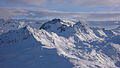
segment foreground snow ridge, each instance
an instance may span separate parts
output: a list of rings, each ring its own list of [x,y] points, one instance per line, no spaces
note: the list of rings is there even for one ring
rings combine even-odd
[[[80,21],[78,22],[74,22],[74,24],[70,21],[66,21],[59,19],[54,19],[52,20],[47,22],[43,24],[40,28],[41,29],[36,29],[29,26],[24,27],[17,30],[12,30],[6,33],[1,34],[0,37],[0,68],[120,68],[120,36],[118,32],[120,31],[119,29],[109,30],[98,28],[94,28],[90,27],[84,23]]]

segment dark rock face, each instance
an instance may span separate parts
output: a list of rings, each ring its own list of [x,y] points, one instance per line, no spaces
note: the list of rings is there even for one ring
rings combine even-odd
[[[120,61],[119,61],[114,64],[118,67],[120,67]]]

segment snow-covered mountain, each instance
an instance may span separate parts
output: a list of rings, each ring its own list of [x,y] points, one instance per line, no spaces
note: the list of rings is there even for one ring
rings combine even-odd
[[[1,34],[0,37],[0,67],[3,68],[48,68],[119,68],[120,66],[120,35],[116,32],[113,30],[108,30],[100,28],[94,28],[90,27],[86,24],[82,22],[81,21],[77,22],[65,21],[60,19],[54,19],[45,23],[38,29],[28,26],[21,28],[20,28],[16,30],[12,30],[6,33]]]

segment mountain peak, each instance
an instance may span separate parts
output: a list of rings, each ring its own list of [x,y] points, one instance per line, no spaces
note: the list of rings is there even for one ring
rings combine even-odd
[[[68,38],[72,36],[76,36],[76,35],[80,37],[81,40],[82,38],[82,42],[84,40],[90,40],[98,38],[93,32],[91,28],[90,28],[85,24],[83,22],[79,21],[74,24],[72,25],[74,26],[68,26],[63,23],[67,23],[59,19],[53,19],[53,20],[46,23],[42,25],[40,29],[43,29],[49,32],[53,32],[60,36],[62,36],[66,38]]]
[[[74,29],[74,28],[78,30],[89,29],[89,27],[84,23],[80,21],[77,22],[76,23],[74,22],[74,24],[72,25],[71,24],[67,24],[68,22],[67,21],[64,21],[60,19],[54,19],[45,23],[40,27],[40,29],[44,29],[51,32],[55,32],[56,33],[56,32],[60,32],[61,30],[64,30],[65,31],[66,28],[68,30],[68,29]],[[69,21],[69,23],[71,22]],[[71,23],[73,23],[72,21]],[[60,30],[60,31],[59,30]]]
[[[54,19],[52,20],[47,22],[47,23],[54,24],[62,22],[64,22],[60,19]]]
[[[52,21],[58,22],[62,22],[62,20],[60,19],[53,19]]]
[[[46,30],[52,27],[55,27],[53,28],[57,27],[59,27],[55,29],[57,29],[62,26],[71,27],[69,26],[74,27],[74,26],[77,27],[75,26],[83,27],[86,25],[80,21],[79,21],[75,23],[75,21],[73,24],[73,21],[66,21],[59,19],[54,19],[52,20],[47,22],[43,24],[40,28],[41,29],[45,29]]]
[[[41,29],[42,29],[53,32],[59,32],[60,27],[61,28],[63,28],[67,27],[64,23],[63,25],[63,21],[60,19],[54,19],[52,20],[47,22],[43,24],[40,28]]]
[[[77,22],[73,25],[76,26],[76,25],[80,27],[87,27],[87,24],[84,23],[80,21]]]

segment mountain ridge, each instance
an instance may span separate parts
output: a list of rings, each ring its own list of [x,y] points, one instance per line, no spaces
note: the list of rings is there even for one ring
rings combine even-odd
[[[11,31],[5,34],[0,35],[0,39],[4,39],[7,38],[6,36],[10,37],[10,40],[15,39],[11,36],[13,36],[21,43],[15,42],[14,46],[17,48],[12,48],[12,46],[6,47],[0,47],[2,54],[9,53],[8,51],[4,51],[8,48],[12,49],[18,53],[19,54],[19,48],[19,46],[22,51],[25,47],[25,50],[30,48],[29,52],[28,50],[27,52],[26,51],[24,55],[23,54],[21,54],[23,57],[28,51],[29,54],[30,51],[30,57],[32,54],[37,55],[43,55],[43,59],[41,57],[41,59],[35,56],[34,58],[35,58],[40,61],[37,61],[38,67],[42,67],[47,68],[51,65],[52,68],[52,66],[54,67],[61,68],[58,66],[61,66],[67,68],[107,68],[111,67],[114,68],[119,68],[120,60],[119,55],[120,57],[120,44],[118,39],[116,38],[120,36],[119,35],[115,35],[111,30],[107,31],[103,29],[97,28],[98,29],[92,28],[84,24],[80,23],[80,21],[76,23],[72,26],[66,26],[62,23],[66,23],[62,21],[61,20],[57,21],[59,19],[50,21],[42,25],[40,29],[36,29],[29,26],[27,26],[25,27],[11,32]],[[7,59],[2,61],[0,61],[1,64],[6,63],[8,63]],[[15,56],[11,57],[9,54],[8,56],[4,55],[1,57],[6,57],[6,58],[10,57],[12,58]],[[31,60],[34,62],[34,63],[30,63],[32,64],[36,63],[34,60],[30,59],[29,59],[25,61],[27,62]],[[21,42],[20,39],[25,37],[27,36],[29,37],[25,40],[21,40]],[[56,65],[52,65],[51,62],[53,63],[58,62],[58,64]],[[32,66],[28,64],[28,67],[34,68],[36,66]],[[44,28],[42,27],[47,27],[49,24],[50,24],[50,25],[49,29]],[[34,45],[37,48],[41,47],[35,51]],[[11,63],[10,66],[14,66],[15,63]],[[64,25],[65,31],[64,29],[61,33],[61,28],[62,30]],[[44,65],[40,64],[40,65],[38,64],[42,62],[44,62]],[[58,29],[60,29],[60,31],[57,30],[59,26],[60,27],[63,27]],[[24,57],[21,59],[25,60],[25,58]],[[118,41],[116,41],[113,42],[111,41],[116,40]],[[7,44],[1,44],[4,46]],[[45,49],[45,51],[43,50],[42,52],[42,49]],[[10,60],[12,61],[16,59],[14,59]],[[13,53],[15,52],[11,52],[10,54]],[[19,59],[18,58],[19,56],[15,58]],[[41,60],[45,60],[47,61],[43,61]],[[24,61],[25,65],[27,65]],[[52,23],[53,23],[52,26],[51,24]],[[18,33],[18,34],[16,33],[17,31]],[[108,35],[109,33],[111,35]],[[18,50],[15,49],[18,48]],[[37,52],[37,54],[34,53]],[[60,58],[61,56],[62,58],[62,59]],[[51,60],[51,61],[48,60],[52,59]],[[101,35],[96,35],[99,34]],[[32,49],[34,49],[34,50],[31,50]],[[58,59],[53,59],[56,58]],[[7,68],[9,67],[4,67]],[[106,34],[107,32],[108,34]],[[32,40],[33,38],[33,42]],[[50,53],[49,51],[50,49]],[[24,51],[22,52],[24,53]],[[14,55],[16,55],[15,53]],[[15,62],[17,61],[13,61]],[[12,34],[14,35],[11,35]],[[31,52],[32,51],[34,52]],[[52,55],[54,56],[51,56]],[[51,58],[48,58],[49,57]],[[62,61],[64,62],[61,62]],[[62,65],[63,64],[65,65]],[[48,67],[47,66],[48,64]]]

